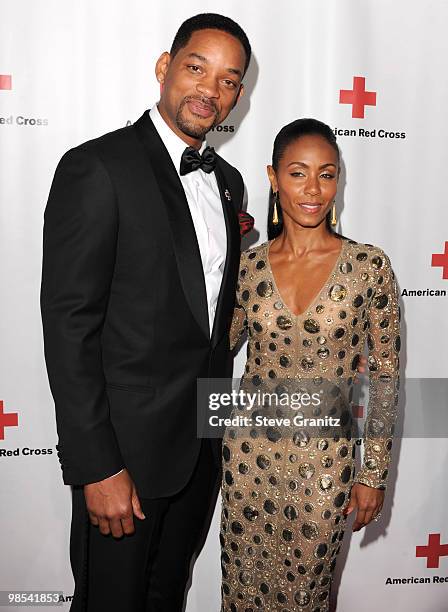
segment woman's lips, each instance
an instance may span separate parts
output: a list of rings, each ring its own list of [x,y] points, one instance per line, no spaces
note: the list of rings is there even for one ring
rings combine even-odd
[[[188,106],[190,110],[193,114],[198,115],[204,118],[208,118],[215,115],[215,110],[211,106],[205,105],[195,100],[188,101]]]
[[[309,214],[315,214],[319,212],[321,208],[322,204],[306,203],[298,203],[299,207],[305,212]]]

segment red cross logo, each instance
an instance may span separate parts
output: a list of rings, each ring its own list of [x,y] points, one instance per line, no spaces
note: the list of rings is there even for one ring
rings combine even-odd
[[[416,557],[427,557],[427,568],[439,568],[440,557],[444,556],[448,556],[448,544],[440,545],[440,534],[429,534],[428,539],[428,545],[424,546],[416,546]]]
[[[340,90],[339,104],[352,104],[352,118],[364,118],[365,106],[367,105],[376,106],[376,92],[366,91],[365,88],[365,77],[354,76],[353,79],[353,90]]]
[[[445,250],[443,254],[432,254],[432,258],[431,267],[443,267],[443,274],[442,278],[446,280],[448,279],[448,240],[445,243]]]
[[[0,440],[4,440],[4,431],[5,427],[10,426],[18,426],[18,413],[3,413],[3,402],[4,401],[0,400]]]
[[[12,76],[10,75],[1,75],[0,73],[0,90],[11,90],[12,88]]]
[[[362,405],[352,405],[352,414],[353,418],[363,418],[364,410],[364,406]]]

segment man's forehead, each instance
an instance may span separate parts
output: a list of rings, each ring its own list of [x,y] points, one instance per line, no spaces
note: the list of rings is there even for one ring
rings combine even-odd
[[[215,54],[217,50],[234,55],[234,61],[239,60],[244,64],[245,58],[245,51],[241,42],[233,35],[223,31],[214,29],[206,29],[193,32],[187,44],[179,50],[178,54],[183,57],[194,55],[198,60],[207,61],[212,53]]]

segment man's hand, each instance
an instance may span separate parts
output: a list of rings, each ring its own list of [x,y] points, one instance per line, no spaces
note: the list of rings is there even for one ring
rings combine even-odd
[[[358,374],[364,374],[366,371],[367,362],[367,358],[363,355],[360,355],[360,358],[358,363],[357,370],[355,374],[355,378],[354,382],[357,383],[359,382]]]
[[[366,370],[367,360],[366,356],[362,355],[360,355],[359,363],[358,364],[357,371],[362,374],[363,372],[364,374]]]
[[[127,470],[125,469],[120,473],[98,482],[84,485],[84,493],[88,512],[92,524],[99,527],[100,532],[104,535],[111,533],[114,537],[118,538],[125,534],[132,534],[135,530],[133,519],[134,514],[140,519],[145,519],[140,503],[135,486]]]
[[[371,522],[382,509],[384,498],[384,490],[373,488],[360,483],[354,483],[351,489],[351,495],[349,504],[344,512],[348,516],[357,507],[357,515],[352,530],[357,531]]]

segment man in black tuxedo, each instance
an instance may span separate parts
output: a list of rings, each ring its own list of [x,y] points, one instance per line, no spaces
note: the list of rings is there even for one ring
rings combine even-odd
[[[240,252],[239,213],[244,195],[241,174],[204,143],[206,133],[225,119],[243,93],[242,80],[250,61],[251,47],[243,30],[233,20],[214,14],[201,14],[184,22],[176,35],[170,53],[163,53],[156,64],[156,75],[161,87],[160,102],[133,124],[70,149],[58,163],[45,212],[41,301],[47,369],[56,409],[59,454],[65,484],[73,485],[73,509],[69,552],[76,585],[71,611],[107,612],[181,611],[191,561],[219,489],[220,441],[197,437],[196,378],[231,376],[228,332],[232,315]]]

